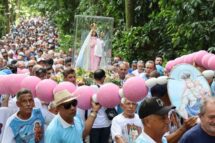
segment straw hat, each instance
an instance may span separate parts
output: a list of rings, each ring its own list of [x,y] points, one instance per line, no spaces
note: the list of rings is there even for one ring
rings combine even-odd
[[[78,98],[77,97],[77,96],[71,93],[67,90],[65,89],[66,90],[62,90],[60,91],[55,93],[54,96],[54,103],[56,107],[60,105],[61,104],[71,101]]]

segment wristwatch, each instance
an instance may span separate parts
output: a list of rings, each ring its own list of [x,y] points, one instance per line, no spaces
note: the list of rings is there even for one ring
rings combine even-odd
[[[97,112],[93,111],[91,111],[90,116],[95,117],[97,116]]]

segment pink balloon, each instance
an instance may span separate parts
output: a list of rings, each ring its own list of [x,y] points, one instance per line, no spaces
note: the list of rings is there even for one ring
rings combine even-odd
[[[41,79],[35,76],[29,76],[25,78],[21,83],[21,88],[25,88],[31,91],[33,96],[36,97],[36,86],[41,80]]]
[[[208,54],[208,52],[203,50],[200,51],[196,53],[195,52],[194,59],[195,63],[200,66],[204,66],[202,64],[202,59],[204,55]]]
[[[209,62],[210,57],[214,56],[214,55],[209,53],[209,54],[204,55],[202,59],[202,63],[201,61],[203,67],[207,69],[209,69],[208,60]]]
[[[69,82],[63,82],[59,83],[54,89],[53,92],[54,94],[59,91],[67,89],[65,90],[67,90],[71,93],[73,93],[76,89],[76,87],[73,83]]]
[[[171,70],[175,65],[175,61],[173,60],[169,60],[171,61],[168,61],[165,67],[168,72],[172,71]]]
[[[208,61],[208,65],[209,69],[214,70],[215,70],[215,56],[214,56],[210,57],[210,59]]]
[[[186,55],[184,58],[184,63],[191,64],[192,66],[194,59],[194,54],[188,54],[190,55]]]
[[[119,87],[116,85],[112,83],[107,83],[105,84],[99,88],[98,92],[97,93],[97,99],[99,103],[103,106],[107,108],[113,108],[119,104],[120,104],[120,101],[121,99],[119,95]]]
[[[184,56],[182,56],[180,57],[175,59],[175,61],[176,65],[184,63]]]
[[[53,90],[56,86],[58,84],[54,81],[50,79],[43,79],[45,80],[41,80],[36,86],[36,96],[41,100],[46,102],[47,103],[51,102],[51,100],[52,102],[54,98],[53,97]]]
[[[146,85],[144,80],[140,77],[133,77],[131,78],[130,78],[125,82],[123,86],[124,96],[129,100],[135,102],[137,102],[141,100],[147,95],[148,91],[148,89]]]
[[[88,86],[81,86],[77,88],[75,92],[72,93],[77,96],[79,97],[77,97],[78,103],[78,105],[77,106],[82,109],[85,110],[87,110],[91,108],[91,99],[94,93],[94,91],[92,87]]]
[[[12,89],[14,82],[14,77],[17,75],[15,74],[11,74],[7,76],[6,77],[5,83],[3,83],[4,85],[3,86],[5,89],[5,94],[13,94]]]
[[[8,88],[6,84],[9,78],[8,79],[9,75],[0,75],[0,94],[7,94],[8,92]]]
[[[17,74],[29,74],[29,70],[27,69],[19,69],[18,67],[17,72]]]
[[[24,74],[11,74],[10,79],[8,84],[11,85],[9,87],[9,91],[12,93],[9,93],[15,95],[22,87],[21,88],[21,83],[24,79],[25,78],[28,76]]]
[[[183,59],[183,63],[186,63],[186,58],[189,56],[187,55],[182,56],[185,57]]]

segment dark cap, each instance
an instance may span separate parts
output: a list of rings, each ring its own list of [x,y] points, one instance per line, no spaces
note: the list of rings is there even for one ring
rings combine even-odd
[[[141,119],[153,114],[160,115],[160,116],[167,115],[170,110],[176,108],[173,106],[164,106],[164,105],[163,101],[160,98],[154,97],[150,98],[143,99],[145,100],[141,103],[140,108],[138,113],[140,118],[141,118]]]

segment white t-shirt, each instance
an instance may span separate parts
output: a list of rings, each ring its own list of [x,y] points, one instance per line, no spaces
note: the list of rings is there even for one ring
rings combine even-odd
[[[93,128],[102,128],[109,127],[110,126],[111,122],[107,117],[106,113],[105,112],[106,108],[102,107],[101,107],[97,114],[97,116],[92,127]],[[88,115],[91,111],[90,109],[88,112]]]
[[[142,74],[140,73],[139,73],[137,69],[133,71],[132,70],[132,74],[134,74],[136,76],[140,76]]]
[[[115,143],[115,136],[121,136],[123,139],[125,143],[130,143],[135,141],[137,137],[141,134],[143,128],[143,124],[142,124],[141,120],[137,114],[135,114],[134,118],[125,118],[122,112],[121,114],[120,114],[113,118],[111,127],[111,131],[112,137]]]
[[[97,114],[97,116],[92,127],[93,128],[102,128],[109,127],[111,123],[111,122],[108,118],[105,112],[106,108],[105,107],[101,107]],[[91,86],[94,90],[96,94],[97,92],[99,89],[100,88],[96,85],[91,85]],[[88,115],[90,114],[91,110],[92,109],[88,110]],[[101,84],[100,86],[102,86]]]
[[[1,142],[3,135],[4,130],[7,119],[18,110],[15,108],[4,107],[0,107],[0,142]]]

